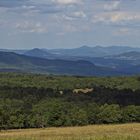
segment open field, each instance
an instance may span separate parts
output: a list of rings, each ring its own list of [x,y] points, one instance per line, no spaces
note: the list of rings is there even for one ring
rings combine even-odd
[[[72,127],[58,128],[54,128],[36,129],[31,129],[19,130],[15,130],[1,131],[0,134],[0,140],[140,140],[140,124],[138,123],[133,123],[135,124],[130,124],[112,125],[98,125],[79,127]]]

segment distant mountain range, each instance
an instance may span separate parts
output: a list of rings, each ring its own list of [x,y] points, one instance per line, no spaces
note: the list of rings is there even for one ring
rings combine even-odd
[[[29,56],[33,56],[50,59],[59,59],[76,61],[79,60],[85,60],[93,63],[93,64],[98,66],[112,68],[118,71],[124,71],[124,69],[133,67],[140,64],[139,58],[140,56],[140,48],[122,47],[118,46],[106,47],[91,47],[83,46],[83,47],[72,49],[54,49],[50,50],[44,49],[33,49],[26,52],[24,54]],[[36,52],[38,51],[39,53],[37,54]],[[126,72],[127,74],[127,71]]]
[[[11,50],[1,49],[0,52],[0,71],[4,71],[27,72],[42,73],[53,74],[71,75],[92,76],[104,76],[121,75],[125,75],[140,74],[140,48],[123,47],[119,46],[103,47],[99,46],[93,47],[83,46],[83,47],[71,49],[42,49],[36,48],[29,50]]]
[[[56,59],[58,60],[52,60],[35,57],[23,55],[21,55],[11,52],[0,52],[0,71],[4,71],[8,72],[12,71],[19,72],[29,72],[42,73],[53,74],[72,75],[91,76],[96,75],[100,76],[113,74],[114,75],[119,74],[119,71],[118,73],[109,68],[101,67],[96,66],[90,62],[84,60],[74,61],[62,60]]]
[[[86,56],[91,57],[101,57],[111,55],[116,55],[122,53],[133,51],[140,52],[140,48],[135,48],[124,46],[117,46],[103,47],[99,46],[93,47],[83,46],[79,48],[69,49],[57,49],[45,50],[53,54],[59,55],[74,56],[83,56],[81,57],[85,56],[88,57]]]
[[[93,47],[85,46],[81,46],[83,47],[68,49],[40,49],[36,48],[29,50],[16,50],[16,49],[14,50],[0,49],[0,51],[10,52],[14,52],[20,54],[24,54],[33,53],[31,52],[38,54],[36,53],[40,53],[40,51],[44,54],[46,52],[50,54],[53,54],[57,56],[74,56],[78,57],[76,56],[82,57],[80,56],[84,57],[82,56],[91,57],[102,57],[106,56],[117,55],[128,52],[140,52],[140,48],[137,48],[125,46],[111,46],[107,47],[97,46]],[[44,55],[42,55],[42,57],[47,57]]]
[[[110,56],[107,58],[113,58],[123,60],[140,60],[140,52],[132,51],[128,52],[122,53],[118,55]]]
[[[43,58],[47,58],[45,59],[51,58],[49,59],[53,58],[54,59],[55,58],[55,54],[50,53],[44,50],[36,48],[35,48],[31,50],[29,50],[23,53],[24,55],[36,57]]]

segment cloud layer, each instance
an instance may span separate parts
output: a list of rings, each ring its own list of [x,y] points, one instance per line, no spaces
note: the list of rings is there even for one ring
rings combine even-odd
[[[38,44],[42,44],[44,41],[43,47],[46,44],[51,44],[51,40],[56,39],[52,46],[55,47],[58,43],[64,47],[69,44],[74,46],[79,45],[83,43],[108,45],[110,40],[110,44],[132,44],[134,41],[134,45],[138,45],[140,42],[136,40],[140,35],[139,31],[136,31],[140,29],[140,8],[139,10],[140,1],[138,0],[85,0],[0,0],[0,30],[1,28],[0,38],[3,34],[3,45],[8,45],[4,41],[4,39],[7,40],[9,33],[14,36],[13,38],[17,39],[22,36],[23,40],[27,40],[26,39],[27,34],[31,40],[38,36]],[[121,39],[116,39],[116,35],[121,36],[123,35],[122,32],[126,34],[123,36],[124,40],[123,42]],[[110,39],[106,37],[102,37],[108,32]],[[132,41],[126,41],[127,38],[131,38]],[[34,47],[29,43],[28,43],[27,47],[28,46]],[[132,32],[133,36],[130,36]],[[20,42],[15,45],[19,45]],[[62,35],[64,37],[62,40]],[[135,37],[135,40],[132,38]],[[9,38],[9,42],[11,41]]]

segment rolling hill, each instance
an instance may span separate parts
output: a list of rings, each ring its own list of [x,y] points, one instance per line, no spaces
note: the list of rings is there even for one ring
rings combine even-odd
[[[136,48],[125,46],[115,46],[105,47],[99,46],[91,47],[87,46],[83,46],[79,48],[67,49],[56,49],[46,50],[53,54],[61,55],[72,56],[84,56],[88,57],[86,56],[91,57],[102,57],[110,55],[116,55],[122,53],[133,51],[135,51],[140,52],[140,48]]]
[[[48,52],[38,48],[34,48],[34,49],[29,50],[23,53],[24,55],[36,57],[43,58],[51,58],[49,59],[54,58],[55,58],[55,55],[52,54]]]
[[[72,49],[53,49],[49,50],[45,49],[35,49],[29,50],[24,53],[25,55],[38,57],[48,59],[60,59],[64,60],[73,61],[83,60],[88,61],[98,66],[105,67],[106,67],[117,70],[118,71],[124,71],[125,68],[127,74],[127,69],[137,65],[140,65],[140,50],[139,48],[123,47],[103,47],[97,46],[99,47],[93,47],[83,46],[83,47]],[[131,51],[132,50],[134,51]]]
[[[59,74],[66,75],[64,74],[71,75],[75,75],[88,76],[92,76],[99,75],[97,76],[112,75],[117,75],[121,73],[108,68],[104,67],[100,67],[96,66],[92,63],[84,60],[72,61],[56,59],[53,60],[34,57],[29,56],[21,55],[11,52],[0,52],[0,71],[14,71],[27,72],[44,73],[55,74]]]
[[[113,58],[123,60],[140,60],[140,52],[133,51],[129,51],[131,52],[122,53],[118,55],[112,56]]]
[[[72,75],[93,76],[104,76],[121,75],[125,75],[140,74],[140,49],[138,48],[124,47],[120,46],[114,47],[100,47],[102,46],[93,47],[83,46],[83,47],[71,49],[42,49],[36,48],[29,50],[9,50],[1,49],[0,54],[0,72],[3,71],[8,71],[25,72],[46,73],[53,74]]]

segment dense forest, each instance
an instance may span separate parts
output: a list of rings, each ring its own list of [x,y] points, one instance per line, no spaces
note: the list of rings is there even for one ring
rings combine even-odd
[[[90,77],[68,76],[41,75],[37,74],[30,74],[8,73],[1,73],[0,76],[0,129],[30,128],[38,128],[54,126],[75,126],[93,124],[125,123],[130,122],[140,122],[140,76],[126,77]]]

